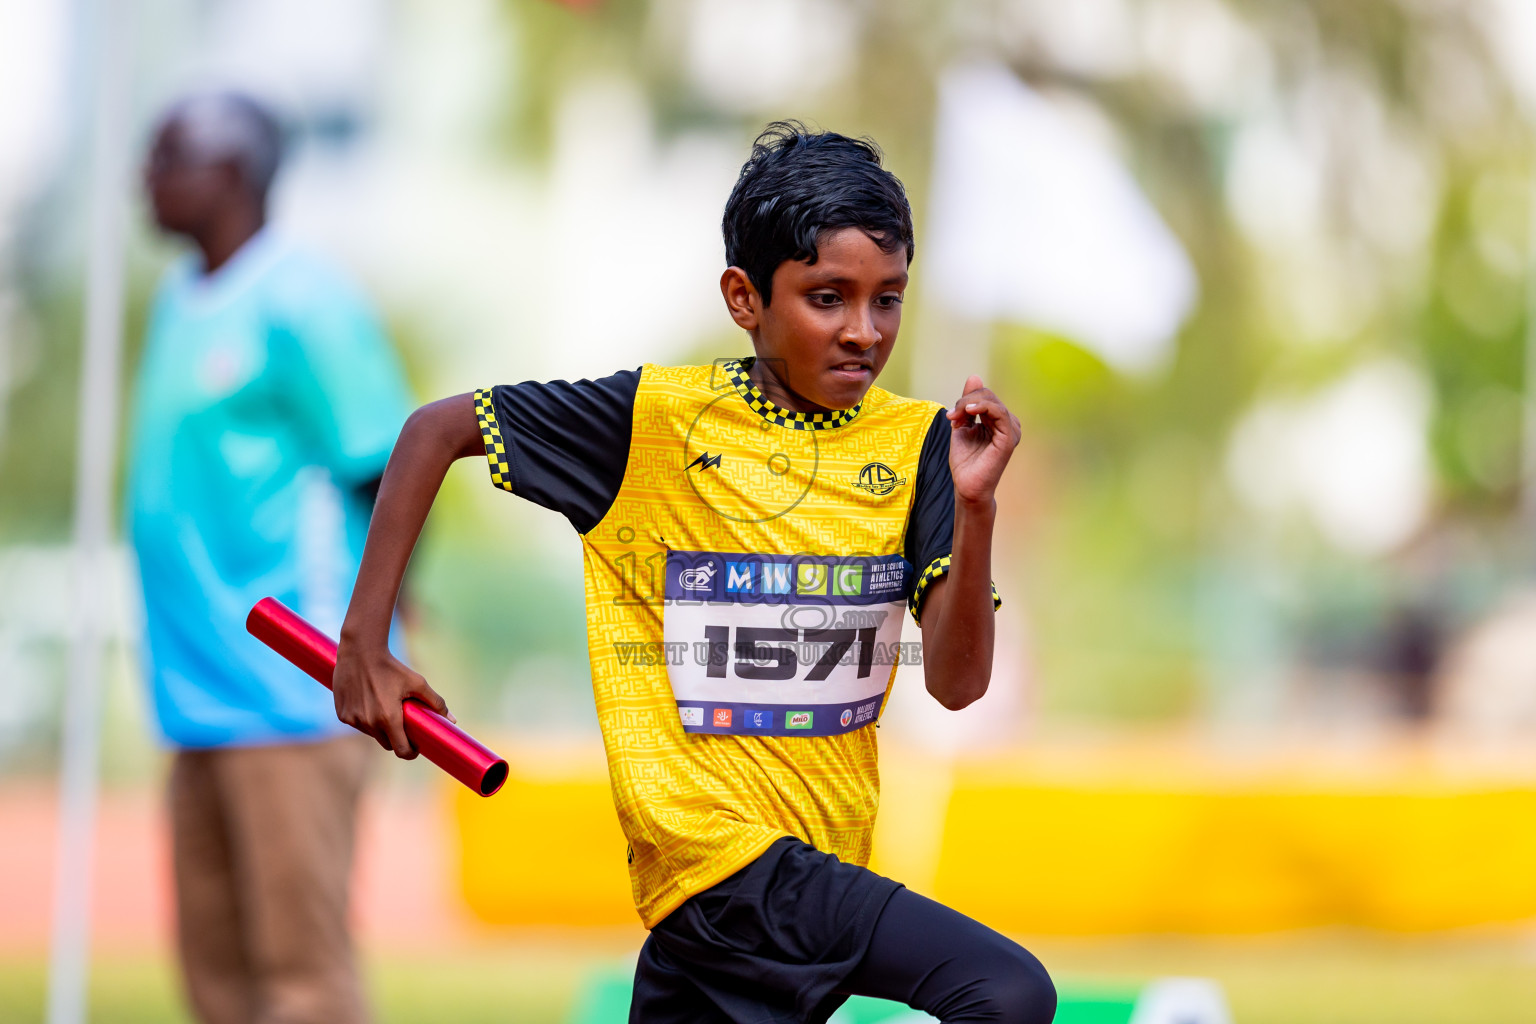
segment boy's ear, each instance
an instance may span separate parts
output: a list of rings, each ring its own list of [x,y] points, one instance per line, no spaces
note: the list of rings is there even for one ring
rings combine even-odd
[[[734,322],[745,331],[755,331],[759,325],[759,316],[763,304],[759,293],[744,270],[732,265],[723,272],[720,283],[722,295]]]

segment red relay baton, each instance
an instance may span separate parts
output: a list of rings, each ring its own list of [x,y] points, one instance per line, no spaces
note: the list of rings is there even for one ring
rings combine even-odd
[[[510,772],[507,762],[447,719],[414,698],[403,701],[404,728],[408,738],[422,756],[482,796],[491,796],[501,788]],[[250,611],[246,624],[248,632],[329,689],[336,664],[337,643],[275,598],[267,597],[258,602]]]

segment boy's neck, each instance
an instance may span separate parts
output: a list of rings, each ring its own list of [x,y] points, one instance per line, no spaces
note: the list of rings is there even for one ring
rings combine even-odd
[[[753,356],[747,368],[747,373],[755,388],[767,399],[775,405],[792,412],[813,413],[829,413],[838,411],[816,403],[798,394],[772,370],[767,361]]]

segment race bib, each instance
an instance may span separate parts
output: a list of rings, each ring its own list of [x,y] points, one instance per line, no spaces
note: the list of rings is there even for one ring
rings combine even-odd
[[[789,736],[832,735],[864,727],[876,720],[900,643],[908,564],[898,555],[876,557],[788,556],[670,551],[666,571],[664,629],[669,677],[682,724],[686,732]]]

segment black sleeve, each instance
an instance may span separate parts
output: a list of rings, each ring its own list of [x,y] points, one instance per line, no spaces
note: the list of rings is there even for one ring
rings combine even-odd
[[[915,621],[920,622],[922,601],[930,584],[948,571],[952,552],[955,509],[953,483],[949,463],[951,428],[945,410],[941,409],[935,415],[925,436],[919,457],[913,502],[908,521],[903,556],[913,569],[907,584],[909,610]],[[995,607],[1001,603],[994,586],[993,590]]]
[[[641,372],[638,368],[595,380],[539,382],[501,385],[475,392],[476,408],[494,484],[565,516],[579,533],[587,533],[601,521],[615,500],[624,476],[631,439],[633,409]]]
[[[920,573],[936,559],[951,553],[955,509],[953,485],[949,464],[950,427],[945,411],[941,410],[935,416],[926,434],[919,457],[913,501],[908,523],[903,554],[907,561]]]

